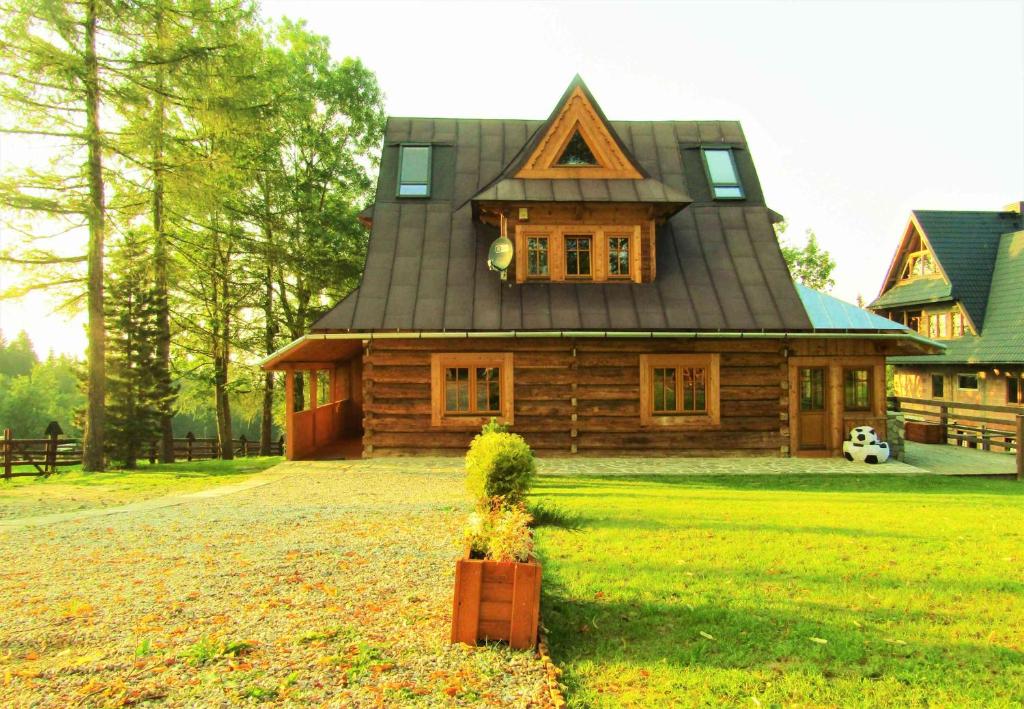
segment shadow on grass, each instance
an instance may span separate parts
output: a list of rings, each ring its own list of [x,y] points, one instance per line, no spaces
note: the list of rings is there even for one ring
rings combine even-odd
[[[722,683],[748,685],[736,688],[749,694],[768,676],[785,683],[784,675],[800,675],[848,681],[845,700],[856,704],[864,681],[894,680],[899,687],[912,684],[930,694],[936,690],[970,703],[988,697],[1012,698],[1024,654],[1018,650],[980,642],[931,642],[900,636],[901,629],[884,622],[855,624],[821,617],[817,608],[809,611],[719,606],[711,599],[705,605],[689,606],[669,603],[588,601],[564,598],[550,588],[543,598],[543,619],[548,630],[552,655],[565,670],[570,692],[586,697],[588,676],[596,672],[616,673],[615,665],[667,669],[675,675],[691,674]],[[816,696],[813,683],[804,690],[803,702],[832,704],[836,697]],[[986,693],[979,698],[969,688]],[[717,695],[708,687],[708,700]]]

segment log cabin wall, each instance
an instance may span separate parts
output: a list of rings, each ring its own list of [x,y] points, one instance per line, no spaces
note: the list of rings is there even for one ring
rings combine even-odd
[[[462,454],[476,431],[441,429],[431,426],[431,354],[439,352],[513,352],[514,431],[521,433],[538,453],[550,455],[776,455],[787,455],[789,448],[789,411],[786,343],[780,339],[663,339],[511,338],[479,339],[447,339],[373,340],[363,354],[364,451],[367,456],[437,453]],[[640,421],[640,354],[716,353],[720,355],[720,425],[712,428],[672,429],[642,428]]]

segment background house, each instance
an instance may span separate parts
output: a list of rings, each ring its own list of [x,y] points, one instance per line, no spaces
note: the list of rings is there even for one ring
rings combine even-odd
[[[895,387],[897,396],[997,405],[1024,405],[1024,236],[1020,202],[994,212],[914,211],[891,264],[879,296],[868,308],[948,346],[941,355],[892,357],[889,361],[895,366]]]
[[[937,351],[928,340],[898,324],[793,286],[772,227],[781,217],[767,207],[740,124],[729,121],[609,121],[578,76],[545,121],[391,118],[387,125],[375,203],[362,214],[371,234],[361,286],[315,323],[311,332],[269,357],[263,366],[287,372],[289,457],[349,454],[380,455],[462,450],[482,423],[492,416],[507,422],[541,452],[559,454],[836,455],[849,428],[866,423],[885,430],[884,357]],[[508,237],[516,255],[504,278],[487,268],[489,246],[500,236]],[[296,412],[296,382],[304,380],[310,407]]]

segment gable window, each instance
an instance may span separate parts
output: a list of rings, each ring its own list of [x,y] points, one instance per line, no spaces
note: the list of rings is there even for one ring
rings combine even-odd
[[[561,166],[596,166],[599,164],[590,148],[577,129],[573,133],[556,165]]]
[[[588,278],[592,275],[591,266],[592,237],[588,235],[565,235],[565,272],[567,277],[574,278]]]
[[[944,376],[941,374],[931,374],[931,386],[932,398],[944,398]]]
[[[627,236],[613,236],[608,238],[608,260],[609,258],[608,271],[609,277],[619,277],[628,278],[630,275],[630,238]]]
[[[1017,404],[1024,405],[1024,379],[1018,378],[1009,378],[1007,381],[1007,391],[1006,400],[1008,404]]]
[[[977,374],[963,373],[965,374],[958,374],[957,379],[957,387],[961,390],[978,390],[978,378]]]
[[[431,363],[432,409],[432,425],[465,428],[477,428],[493,417],[505,423],[511,423],[513,410],[512,393],[512,353],[440,353],[432,355]]]
[[[647,426],[683,427],[688,426],[713,426],[719,424],[719,355],[640,355],[640,384],[641,424]]]
[[[399,181],[397,194],[401,197],[429,197],[431,184],[431,145],[401,145],[399,160]]]
[[[709,181],[715,199],[744,199],[744,192],[740,182],[733,152],[730,148],[704,148],[702,152]]]
[[[549,241],[547,236],[530,236],[527,240],[527,276],[530,278],[547,278],[549,275],[549,252],[548,245]]]
[[[939,316],[936,314],[930,314],[927,316],[928,328],[928,337],[934,339],[938,337],[938,324]]]
[[[844,374],[844,408],[848,411],[868,411],[871,407],[871,381],[870,370],[865,368],[845,369]]]
[[[914,277],[935,274],[934,263],[931,255],[928,250],[922,250],[908,254],[903,270],[901,273],[901,279],[906,280]]]

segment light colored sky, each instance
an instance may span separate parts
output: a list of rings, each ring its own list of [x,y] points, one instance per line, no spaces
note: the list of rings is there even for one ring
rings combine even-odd
[[[769,206],[789,218],[791,239],[812,228],[838,262],[835,294],[852,302],[860,292],[868,301],[875,295],[911,209],[997,209],[1024,198],[1024,2],[829,2],[487,3],[344,3],[325,0],[263,0],[265,16],[305,18],[311,30],[330,36],[334,56],[359,56],[379,76],[391,115],[546,118],[575,72],[580,73],[611,120],[741,120]],[[0,328],[9,333],[26,327],[40,350],[79,351],[85,339],[80,326],[49,317],[41,298],[18,306],[0,302]]]

